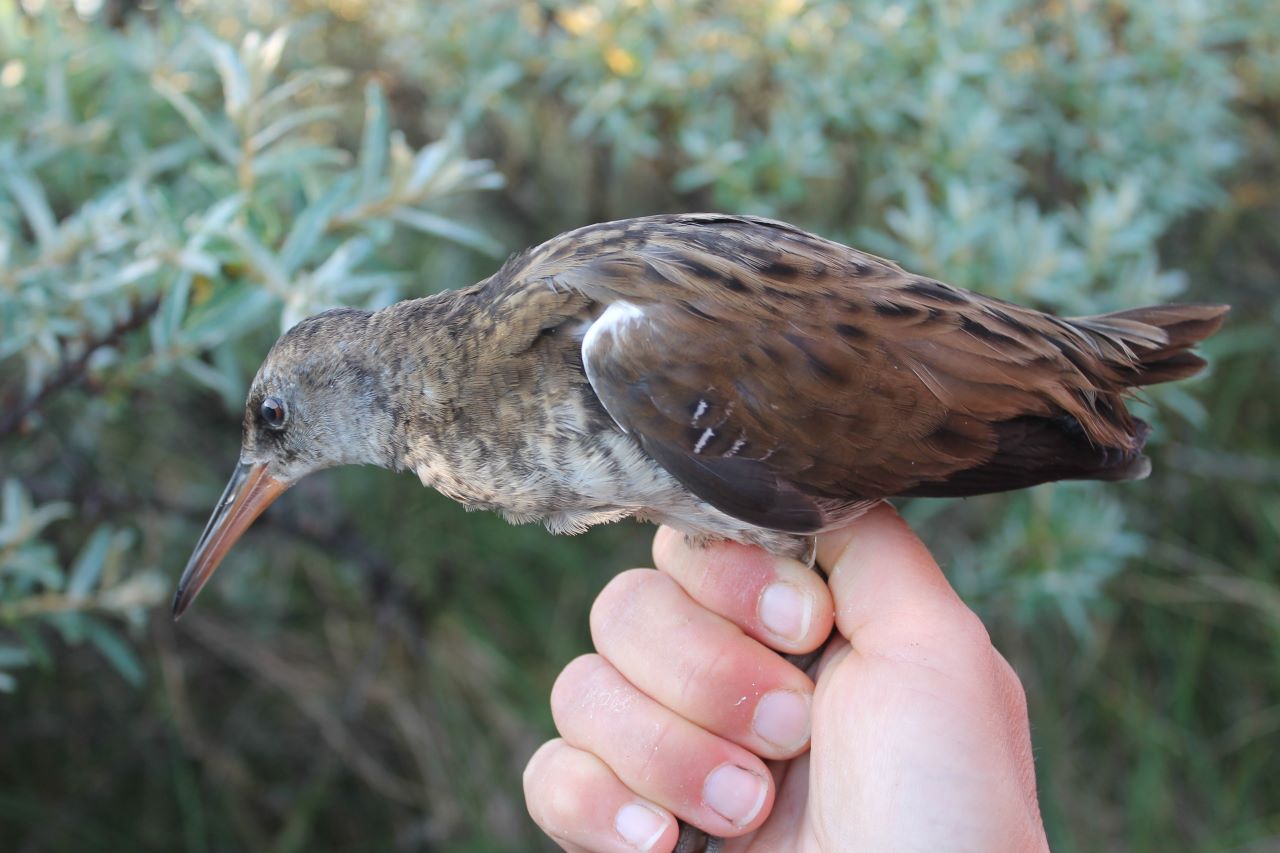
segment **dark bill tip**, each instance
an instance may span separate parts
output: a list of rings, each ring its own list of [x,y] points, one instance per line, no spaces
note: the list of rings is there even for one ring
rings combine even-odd
[[[174,620],[180,618],[197,596],[229,550],[254,521],[289,486],[267,474],[265,464],[249,465],[241,462],[237,467],[212,514],[179,581],[172,608]]]

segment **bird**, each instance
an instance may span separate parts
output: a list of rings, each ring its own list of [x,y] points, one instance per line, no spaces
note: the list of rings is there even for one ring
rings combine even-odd
[[[186,611],[231,547],[266,507],[307,474],[339,465],[363,464],[416,473],[422,483],[473,509],[497,510],[514,523],[541,521],[554,533],[572,533],[629,516],[673,526],[697,543],[729,539],[814,563],[815,534],[843,525],[889,497],[969,497],[1062,480],[1122,481],[1147,477],[1152,467],[1142,451],[1151,429],[1125,406],[1138,387],[1194,376],[1206,365],[1190,348],[1219,329],[1229,306],[1202,303],[1152,306],[1066,319],[908,272],[895,263],[775,220],[742,215],[677,213],[579,227],[511,257],[495,274],[470,287],[397,303],[381,310],[335,309],[298,322],[275,342],[252,382],[244,411],[239,462],[183,572],[172,604],[175,619]],[[722,842],[682,823],[677,851],[717,850]]]
[[[1229,305],[1172,303],[1085,317],[1063,318],[908,272],[895,263],[779,221],[745,215],[672,213],[587,225],[510,257],[495,274],[471,286],[394,304],[381,310],[333,309],[298,322],[273,344],[251,385],[244,410],[239,461],[183,572],[172,604],[175,619],[186,611],[231,547],[267,506],[308,473],[360,463],[415,473],[423,483],[473,509],[497,510],[513,523],[541,521],[554,533],[571,533],[631,516],[672,526],[697,543],[729,539],[812,562],[814,535],[845,524],[887,497],[969,497],[1062,480],[1129,480],[1147,477],[1151,464],[1142,451],[1151,429],[1125,406],[1137,388],[1196,375],[1206,364],[1191,348],[1221,327]]]

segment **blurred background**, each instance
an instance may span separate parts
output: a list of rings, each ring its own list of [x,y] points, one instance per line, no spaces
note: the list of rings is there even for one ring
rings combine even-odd
[[[1213,366],[1203,377],[1145,394],[1140,413],[1155,423],[1153,478],[1139,484],[1050,486],[1003,497],[912,503],[904,509],[1023,678],[1029,694],[1044,818],[1055,850],[1273,850],[1280,846],[1280,358],[1275,342],[1280,310],[1280,16],[1271,0],[963,0],[935,2],[432,0],[182,0],[0,0],[0,848],[7,850],[526,850],[546,847],[524,814],[519,775],[528,755],[552,733],[546,697],[559,667],[588,648],[587,608],[612,573],[647,562],[651,529],[624,523],[567,539],[463,510],[406,477],[371,469],[338,470],[304,480],[254,527],[180,625],[167,615],[172,587],[235,461],[246,385],[273,339],[298,318],[341,303],[372,306],[470,283],[494,271],[507,253],[582,223],[656,212],[712,209],[777,216],[962,286],[1056,311],[1081,314],[1169,300],[1223,300],[1236,306],[1226,329],[1203,347]]]

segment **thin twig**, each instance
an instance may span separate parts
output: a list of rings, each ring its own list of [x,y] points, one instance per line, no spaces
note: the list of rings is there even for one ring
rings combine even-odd
[[[134,307],[128,316],[118,321],[104,333],[87,341],[84,350],[78,357],[68,360],[64,359],[57,371],[44,381],[36,393],[23,401],[5,400],[3,407],[5,414],[0,417],[0,435],[7,435],[18,430],[27,416],[41,406],[53,394],[76,384],[84,378],[88,364],[94,353],[103,348],[117,344],[127,335],[139,328],[159,309],[160,297],[154,297]]]

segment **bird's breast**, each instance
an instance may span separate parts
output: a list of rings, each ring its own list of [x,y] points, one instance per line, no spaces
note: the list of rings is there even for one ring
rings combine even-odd
[[[672,504],[683,497],[683,488],[619,429],[587,433],[575,430],[524,434],[516,441],[501,444],[481,435],[463,436],[448,445],[426,446],[413,453],[408,465],[424,483],[469,508],[501,511],[513,523],[541,521],[556,532],[578,532],[596,523],[616,520],[648,509]]]

